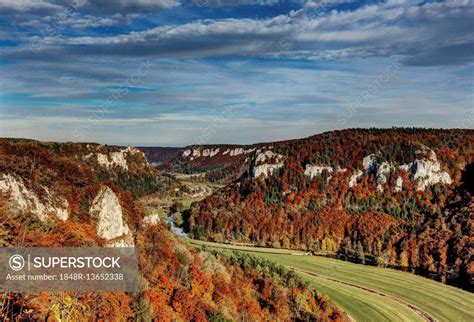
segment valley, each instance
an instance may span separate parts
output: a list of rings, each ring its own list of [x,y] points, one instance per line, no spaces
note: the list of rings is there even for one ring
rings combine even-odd
[[[295,184],[283,168],[291,166],[288,162],[282,162],[276,151],[282,151],[287,159],[291,156],[285,150],[297,141],[275,143],[263,155],[257,145],[254,157],[245,160],[246,170],[241,172],[239,179],[214,187],[212,195],[203,197],[184,209],[180,222],[190,233],[189,243],[199,248],[217,250],[224,253],[237,252],[251,255],[289,268],[344,310],[351,319],[358,321],[466,321],[474,319],[474,296],[468,292],[432,280],[441,278],[446,283],[456,282],[462,269],[453,264],[447,264],[445,274],[442,268],[429,268],[431,279],[415,275],[418,269],[410,268],[410,261],[417,262],[416,253],[431,252],[427,249],[410,251],[406,243],[416,248],[411,240],[393,242],[392,247],[397,244],[405,250],[398,254],[393,251],[384,251],[382,245],[374,246],[376,257],[366,251],[377,238],[386,238],[388,231],[395,229],[425,229],[428,224],[432,234],[438,229],[434,223],[423,224],[420,215],[433,211],[416,207],[405,210],[407,215],[392,213],[390,208],[378,206],[384,201],[381,191],[391,196],[391,203],[406,203],[410,198],[426,196],[426,191],[448,197],[429,201],[434,205],[442,200],[442,205],[453,203],[444,213],[463,210],[467,236],[471,230],[472,203],[469,199],[471,186],[468,182],[472,177],[472,173],[441,172],[442,166],[435,165],[438,161],[433,151],[412,143],[400,144],[384,158],[395,160],[390,162],[381,161],[378,156],[361,157],[370,179],[364,183],[362,171],[354,170],[349,177],[339,158],[330,166],[307,166],[304,174],[319,181],[319,191],[330,191],[341,199],[346,199],[331,185],[339,183],[339,189],[349,182],[349,189],[362,196],[365,190],[375,191],[377,201],[370,206],[374,211],[370,215],[363,210],[349,211],[349,222],[339,226],[328,216],[320,217],[317,210],[341,212],[318,206],[312,214],[305,206],[304,201],[311,194],[318,197],[318,193],[299,187],[293,190],[289,185]],[[311,247],[304,235],[310,232],[295,223],[301,216],[294,214],[285,217],[278,214],[278,207],[294,212],[291,206],[307,213],[325,226],[325,221],[332,224],[325,227],[316,246]],[[433,162],[433,170],[428,170],[422,175],[423,181],[410,183],[416,176],[405,176],[395,168],[394,163],[413,158],[419,169],[423,161],[417,161],[421,152],[426,154],[426,163]],[[283,198],[276,202],[269,198],[262,200],[255,196],[243,202],[236,195],[245,200],[246,192],[242,189],[245,184],[252,192],[262,187],[264,193],[271,191],[277,196],[279,188],[283,190]],[[341,243],[333,239],[339,228],[345,230],[351,240],[358,232],[357,243],[351,242],[350,251],[341,248]],[[204,170],[199,167],[199,172],[175,176],[182,182],[198,178],[202,184],[211,184]],[[468,149],[463,151],[466,160],[472,160],[472,136],[468,135],[462,144],[467,143]],[[442,185],[451,183],[451,177],[465,184],[456,184],[458,191],[445,191]],[[301,229],[300,245],[292,243],[290,233],[295,229]],[[268,240],[263,242],[254,231],[264,228],[269,230]],[[258,214],[271,211],[274,216],[258,222]],[[203,219],[208,210],[220,216],[208,221]],[[284,226],[286,231],[277,232],[275,227],[285,220],[290,221]],[[435,248],[431,259],[420,256],[420,260],[436,261]],[[198,231],[192,228],[198,223],[203,224],[203,229]],[[233,220],[239,223],[239,229],[231,229]],[[288,236],[275,243],[275,235]],[[339,260],[317,255],[323,254],[344,259]],[[242,207],[249,207],[249,215],[242,212]],[[458,248],[448,243],[446,250]],[[409,190],[403,196],[400,202],[401,190]],[[215,204],[217,198],[223,198],[224,202]],[[310,224],[315,231],[320,231],[317,225]],[[353,219],[360,222],[356,225],[349,223]],[[342,207],[354,207],[349,204],[342,203]],[[446,259],[440,259],[446,263],[452,255],[448,255]],[[471,171],[469,165],[464,164],[463,168]],[[292,199],[284,198],[289,194],[294,194]],[[410,170],[411,165],[399,166]],[[368,236],[372,242],[363,242]],[[469,265],[467,274],[473,273]],[[308,142],[301,145],[306,150]],[[341,179],[337,178],[339,172],[343,174]],[[268,162],[263,165],[259,159]],[[385,145],[393,143],[385,142],[380,144]],[[369,236],[374,233],[380,237]],[[431,190],[431,184],[437,191]]]
[[[237,179],[226,182],[225,186],[203,200],[193,204],[185,214],[187,228],[191,238],[217,242],[234,242],[254,244],[261,247],[284,248],[345,256],[350,261],[410,271],[470,290],[473,288],[470,248],[470,237],[472,230],[472,212],[474,137],[470,130],[450,130],[393,128],[389,129],[357,129],[328,132],[302,139],[254,145],[254,154],[245,158],[245,168]],[[205,162],[210,164],[211,155],[206,153]],[[233,160],[238,164],[242,161],[237,158]],[[204,145],[201,150],[209,149]]]
[[[474,0],[51,0],[0,0],[0,322],[189,322],[474,322]]]
[[[169,214],[179,224],[179,214],[194,201],[200,200],[212,192],[207,184],[178,180],[174,175],[158,171],[147,162],[143,153],[133,147],[106,146],[97,144],[60,143],[18,139],[0,139],[0,247],[133,247],[139,255],[137,259],[139,267],[139,292],[116,291],[112,292],[20,292],[2,291],[0,295],[0,320],[11,321],[124,321],[128,320],[147,321],[157,320],[161,321],[296,320],[348,321],[346,314],[289,271],[276,270],[264,271],[257,270],[258,265],[243,261],[240,256],[222,256],[196,250],[179,239],[181,228],[169,229]]]
[[[134,247],[139,251],[141,290],[139,294],[126,293],[78,294],[63,298],[50,294],[6,293],[2,294],[4,316],[43,319],[53,305],[63,307],[71,301],[78,304],[71,310],[76,317],[84,315],[100,319],[108,315],[141,319],[222,321],[227,320],[410,321],[469,321],[474,319],[472,241],[474,132],[465,130],[395,129],[358,129],[328,132],[302,139],[244,146],[217,145],[162,149],[149,148],[147,152],[131,147],[0,139],[0,242],[3,247],[22,246],[63,247],[67,246]],[[56,318],[63,319],[68,310],[58,310]],[[113,301],[114,313],[102,308]],[[100,303],[102,309],[94,309],[95,302]],[[28,307],[27,314],[17,308]]]

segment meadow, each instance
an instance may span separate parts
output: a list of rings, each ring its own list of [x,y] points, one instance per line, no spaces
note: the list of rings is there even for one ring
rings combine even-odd
[[[319,256],[306,255],[301,252],[289,250],[266,248],[259,248],[247,246],[204,242],[192,240],[191,243],[196,245],[243,252],[278,263],[294,270],[320,292],[328,296],[352,318],[358,321],[474,321],[474,295],[466,291],[406,272],[389,269],[356,264],[340,260]]]

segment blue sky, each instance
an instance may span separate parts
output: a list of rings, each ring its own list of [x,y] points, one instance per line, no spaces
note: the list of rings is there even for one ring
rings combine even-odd
[[[282,1],[276,0],[140,0],[136,1],[62,0],[0,0],[0,136],[30,138],[55,141],[90,141],[113,144],[180,146],[199,143],[250,143],[302,137],[328,130],[355,127],[419,126],[424,127],[474,127],[474,0],[431,1],[401,0],[375,1],[325,0]]]

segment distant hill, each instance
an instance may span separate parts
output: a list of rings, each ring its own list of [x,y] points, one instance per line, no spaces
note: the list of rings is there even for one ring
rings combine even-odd
[[[276,247],[291,248],[343,255],[351,260],[408,269],[471,289],[474,272],[474,264],[470,253],[474,205],[469,184],[473,178],[472,167],[474,159],[474,130],[448,130],[405,128],[388,129],[357,129],[329,132],[301,139],[247,147],[251,152],[241,157],[242,170],[240,177],[190,209],[187,224],[191,235],[196,238],[217,241],[238,241]],[[205,157],[208,164],[218,155]]]
[[[166,164],[178,155],[178,153],[182,152],[185,148],[167,147],[137,147],[140,151],[144,152],[147,159],[150,164],[156,167],[162,166]]]
[[[246,169],[249,162],[252,156],[257,149],[265,144],[257,144],[255,145],[194,145],[183,148],[149,147],[140,147],[139,149],[144,152],[149,162],[162,170],[191,174],[196,173],[205,173],[208,181],[214,182],[227,183],[239,178]]]

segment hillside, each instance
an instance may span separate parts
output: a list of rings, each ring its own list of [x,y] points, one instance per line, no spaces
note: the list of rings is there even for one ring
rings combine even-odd
[[[1,293],[2,309],[0,320],[73,320],[103,320],[172,321],[277,320],[296,320],[347,321],[345,315],[324,297],[318,294],[292,273],[277,266],[262,268],[267,263],[247,256],[223,256],[195,250],[175,237],[157,215],[144,213],[137,200],[149,193],[164,195],[181,193],[179,183],[150,166],[141,152],[133,148],[123,148],[93,144],[49,143],[27,140],[0,139],[0,247],[59,247],[68,246],[135,247],[139,253],[140,293],[107,292],[99,293]]]
[[[474,267],[471,256],[473,208],[472,193],[474,130],[394,129],[359,129],[329,132],[303,139],[276,143],[258,149],[250,156],[245,173],[237,180],[199,203],[195,203],[187,214],[187,228],[194,238],[216,241],[241,241],[265,246],[300,249],[325,254],[338,254],[354,261],[409,270],[472,290]]]
[[[217,183],[228,183],[239,178],[245,171],[250,161],[252,156],[259,147],[265,147],[265,144],[257,144],[255,145],[194,145],[183,148],[143,147],[138,148],[144,152],[149,162],[161,169],[166,171],[190,174],[203,174],[206,181]]]
[[[217,243],[193,240],[192,243],[222,252],[238,252],[270,260],[290,268],[305,279],[312,283],[317,289],[331,297],[352,318],[357,321],[472,321],[474,317],[474,294],[421,276],[398,270],[356,264],[347,261],[320,256],[309,256],[301,251]]]
[[[184,148],[166,147],[136,147],[144,153],[147,159],[150,164],[156,167],[161,167],[167,164],[181,152],[185,149]]]

